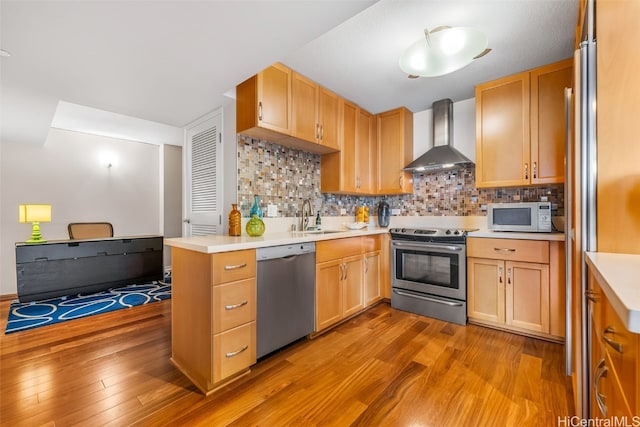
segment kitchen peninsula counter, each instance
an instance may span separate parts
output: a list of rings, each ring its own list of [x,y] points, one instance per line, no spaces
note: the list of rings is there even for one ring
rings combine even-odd
[[[629,331],[637,334],[640,333],[640,286],[638,280],[640,276],[640,254],[624,254],[589,252],[586,255],[586,261],[598,283],[617,314]]]
[[[217,253],[241,250],[292,244],[298,243],[355,237],[388,233],[390,229],[381,227],[370,227],[359,230],[348,230],[340,231],[327,229],[323,231],[324,235],[318,232],[282,232],[266,233],[259,237],[251,237],[245,234],[241,236],[215,235],[186,237],[182,238],[170,238],[164,240],[164,244],[170,246],[205,253]]]

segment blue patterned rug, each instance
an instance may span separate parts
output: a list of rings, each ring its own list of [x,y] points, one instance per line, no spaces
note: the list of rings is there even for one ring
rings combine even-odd
[[[146,304],[171,298],[171,284],[153,281],[145,284],[137,284],[114,288],[99,293],[85,294],[49,299],[35,302],[20,303],[16,300],[11,304],[7,326],[5,334],[16,332],[93,315]]]

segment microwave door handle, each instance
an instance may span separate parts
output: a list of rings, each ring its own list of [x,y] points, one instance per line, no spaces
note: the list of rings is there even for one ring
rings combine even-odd
[[[462,246],[442,245],[420,244],[416,244],[397,242],[393,242],[393,246],[400,247],[419,249],[427,249],[442,250],[444,249],[452,251],[462,251]]]

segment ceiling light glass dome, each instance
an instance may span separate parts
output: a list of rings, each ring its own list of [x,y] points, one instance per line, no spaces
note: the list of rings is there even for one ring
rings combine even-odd
[[[401,69],[411,76],[432,77],[444,75],[463,68],[486,51],[488,42],[487,37],[479,30],[468,27],[440,27],[430,32],[425,29],[425,37],[420,39],[407,48],[400,58],[399,63]]]

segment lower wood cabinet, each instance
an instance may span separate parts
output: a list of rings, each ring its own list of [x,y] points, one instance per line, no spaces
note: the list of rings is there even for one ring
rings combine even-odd
[[[203,393],[208,394],[228,382],[249,371],[249,367],[256,363],[256,261],[255,250],[246,250],[209,254],[172,247],[172,361]]]
[[[379,273],[381,268],[380,247],[380,236],[364,236],[359,237],[321,241],[316,243],[316,332],[321,331],[361,311],[382,299]]]
[[[631,333],[625,326],[592,274],[589,274],[589,289],[586,295],[589,301],[591,369],[590,400],[591,418],[616,417],[621,420],[625,415],[629,421],[640,412],[640,359],[637,354],[640,349],[640,334]]]
[[[375,252],[370,252],[365,254],[364,259],[364,302],[365,306],[369,306],[377,302],[382,299],[381,278],[381,251],[377,251]]]
[[[563,313],[564,293],[558,289],[564,287],[561,274],[564,270],[563,263],[563,253],[557,249],[558,242],[484,238],[468,238],[467,242],[468,306],[468,317],[470,322],[561,341],[564,335],[564,318]]]

